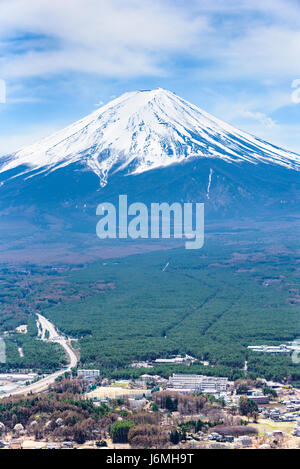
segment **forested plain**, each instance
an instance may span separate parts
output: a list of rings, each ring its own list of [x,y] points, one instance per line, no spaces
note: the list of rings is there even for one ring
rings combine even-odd
[[[46,272],[47,283],[39,287],[39,301],[34,305],[64,333],[74,339],[73,345],[80,350],[81,366],[101,368],[103,375],[117,377],[137,376],[145,372],[152,374],[159,373],[166,376],[173,372],[194,372],[238,378],[244,375],[244,367],[247,360],[248,376],[287,380],[300,381],[300,365],[292,362],[291,356],[273,356],[250,352],[246,346],[260,344],[277,345],[299,339],[300,332],[299,272],[295,258],[296,241],[289,241],[283,246],[257,242],[255,231],[251,236],[236,234],[218,239],[208,239],[203,249],[196,251],[176,249],[96,262],[76,269],[67,269],[55,273],[54,284],[59,286],[59,295],[43,302],[43,293],[51,284],[51,276]],[[189,367],[184,365],[161,365],[145,369],[133,369],[131,363],[140,360],[153,360],[159,357],[170,357],[177,354],[189,354],[198,360]],[[201,361],[209,362],[209,366],[204,366]]]

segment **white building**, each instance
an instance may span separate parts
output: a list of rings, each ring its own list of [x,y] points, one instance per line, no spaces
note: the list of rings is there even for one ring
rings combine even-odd
[[[28,326],[26,325],[21,325],[17,327],[16,326],[16,330],[19,334],[20,333],[26,334],[27,332]]]
[[[247,348],[252,351],[264,353],[277,354],[290,354],[293,349],[294,348],[289,346],[282,344],[278,346],[256,345],[258,346],[248,346]]]
[[[3,394],[8,394],[18,389],[18,385],[10,384],[6,384],[8,385],[0,386],[0,395]]]
[[[0,374],[0,382],[4,381],[13,382],[31,382],[36,379],[38,375],[35,373],[2,373],[4,374]]]
[[[175,390],[179,390],[187,392],[195,392],[216,394],[217,393],[226,392],[229,385],[228,378],[218,377],[210,377],[202,375],[190,374],[173,374],[169,379],[169,387]]]
[[[187,362],[190,363],[195,361],[197,360],[193,357],[188,355],[185,355],[185,357],[183,357],[179,355],[178,355],[171,358],[159,358],[154,361],[156,363],[175,364]]]
[[[82,370],[77,370],[77,375],[79,379],[82,379],[88,381],[93,381],[97,380],[100,376],[100,370],[92,369],[91,370],[81,369]]]

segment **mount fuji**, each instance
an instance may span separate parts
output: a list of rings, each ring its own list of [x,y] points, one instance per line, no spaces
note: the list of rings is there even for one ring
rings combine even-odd
[[[300,158],[298,154],[286,151],[225,123],[169,91],[160,88],[126,93],[98,109],[89,115],[60,131],[10,155],[0,156],[0,216],[10,216],[22,212],[22,216],[28,216],[37,223],[42,223],[46,213],[65,219],[69,217],[77,220],[79,226],[86,224],[89,216],[94,220],[96,205],[103,200],[113,200],[120,194],[127,194],[132,201],[151,202],[193,201],[205,202],[207,217],[252,217],[296,213],[299,207],[299,180]]]

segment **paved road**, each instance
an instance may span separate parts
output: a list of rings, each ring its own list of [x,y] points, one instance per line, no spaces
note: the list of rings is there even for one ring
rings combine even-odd
[[[69,340],[59,335],[59,334],[54,325],[50,321],[40,314],[38,314],[38,321],[42,330],[41,338],[45,341],[45,332],[48,331],[49,335],[48,341],[59,343],[64,349],[69,359],[69,363],[67,367],[60,370],[38,381],[27,386],[21,387],[15,391],[7,394],[0,395],[0,399],[1,398],[17,395],[23,395],[27,394],[31,392],[40,392],[46,390],[49,386],[55,382],[56,378],[62,375],[66,372],[70,370],[77,365],[78,360],[76,355],[70,345]]]

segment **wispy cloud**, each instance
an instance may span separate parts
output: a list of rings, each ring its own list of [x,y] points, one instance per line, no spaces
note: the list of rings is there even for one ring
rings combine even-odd
[[[248,110],[245,110],[241,111],[241,116],[244,117],[256,120],[261,123],[264,127],[272,128],[276,126],[276,123],[272,118],[261,112],[253,112]]]
[[[67,0],[63,2],[56,0],[2,0],[0,12],[0,39],[10,46],[9,53],[2,61],[3,75],[10,77],[62,72],[66,70],[78,70],[106,75],[160,74],[167,72],[168,55],[184,53],[200,59],[208,58],[226,63],[226,72],[236,75],[258,73],[287,73],[287,71],[300,72],[299,49],[299,30],[295,26],[299,24],[300,10],[296,2],[286,0],[258,1],[191,1],[188,9],[184,1],[154,0],[150,2],[111,0]],[[23,40],[20,44],[16,39],[21,35]],[[28,50],[19,51],[25,45]]]
[[[4,41],[16,43],[16,37],[21,34],[26,44],[26,34],[30,33],[26,50],[21,54],[17,43],[15,51],[10,48],[9,52],[2,60],[2,73],[8,78],[75,71],[90,72],[105,76],[161,75],[167,71],[161,65],[167,54],[184,52],[196,45],[198,36],[209,29],[205,17],[191,15],[188,8],[185,12],[169,1],[140,2],[136,0],[125,2],[118,0],[67,0],[63,3],[57,0],[2,0],[0,12],[0,38]],[[35,46],[41,43],[41,35],[47,39],[44,50]]]
[[[300,34],[298,26],[300,19],[300,6],[296,1],[284,0],[243,0],[191,0],[187,9],[184,0],[154,0],[150,2],[111,0],[66,0],[62,3],[58,0],[2,0],[0,11],[0,50],[4,52],[0,61],[3,78],[25,77],[63,73],[67,71],[94,73],[104,77],[163,76],[173,72],[182,59],[193,61],[193,68],[197,71],[197,62],[205,75],[219,79],[255,78],[273,76],[277,78],[300,74]],[[205,60],[205,71],[200,64]]]
[[[279,128],[284,129],[291,137],[284,113],[279,116],[277,112],[291,105],[291,81],[300,78],[300,0],[188,0],[184,0],[92,0],[0,0],[0,78],[6,79],[8,84],[8,104],[34,103],[45,98],[50,85],[54,89],[67,83],[71,91],[64,93],[70,95],[73,87],[77,99],[74,82],[81,76],[86,89],[93,88],[95,76],[107,91],[97,88],[91,102],[92,108],[97,99],[107,101],[109,97],[135,87],[143,81],[155,86],[163,82],[173,90],[173,84],[186,91],[185,96],[213,112],[222,118],[247,129],[258,129],[266,134],[283,135]],[[210,89],[211,101],[204,95],[198,101],[193,99],[196,93],[190,92],[200,84]],[[38,88],[38,80],[47,82],[47,86]],[[50,92],[52,101],[55,93]],[[118,81],[118,86],[111,86]]]

